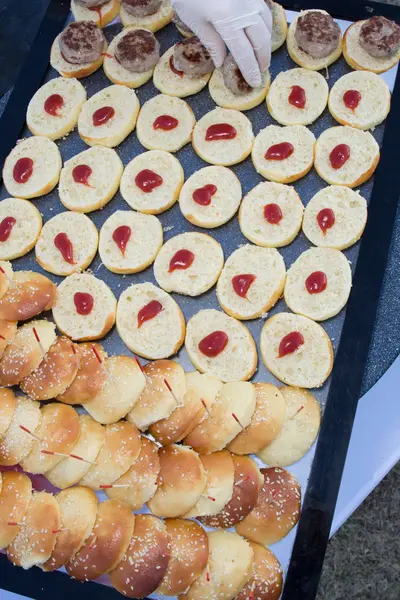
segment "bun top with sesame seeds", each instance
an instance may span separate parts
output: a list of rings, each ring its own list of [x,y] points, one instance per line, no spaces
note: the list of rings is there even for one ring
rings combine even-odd
[[[206,566],[209,555],[208,537],[206,533],[199,524],[194,521],[182,519],[166,519],[165,524],[170,537],[171,547],[171,558],[168,564],[168,568],[160,585],[157,590],[158,593],[170,596],[174,596],[184,593],[196,578],[200,576]]]
[[[184,515],[197,503],[206,485],[206,477],[205,470],[198,454],[189,448],[182,446],[174,445],[159,449],[159,457],[161,466],[158,489],[155,495],[148,503],[148,507],[153,514],[162,517],[176,517]]]
[[[112,585],[121,593],[130,598],[145,598],[156,590],[162,580],[167,569],[170,557],[170,537],[167,532],[165,523],[160,519],[151,515],[136,515],[134,532],[124,558],[109,575]]]
[[[200,522],[207,526],[226,529],[234,526],[250,513],[256,505],[259,491],[263,482],[263,478],[256,463],[249,457],[232,455],[234,467],[234,475],[233,494],[230,500],[219,514],[209,517],[199,517]]]
[[[51,280],[37,272],[29,271],[19,271],[13,273],[13,285],[10,285],[6,293],[0,300],[0,319],[7,321],[24,321],[38,315],[44,311],[49,310],[53,307],[55,300],[57,291],[56,286]]]
[[[284,538],[297,523],[300,514],[301,492],[300,484],[289,472],[280,468],[273,467],[260,469],[264,478],[264,482],[259,492],[256,507],[247,517],[236,526],[236,531],[250,540],[265,545],[273,544]]]
[[[92,531],[81,548],[65,567],[69,575],[80,581],[86,581],[95,579],[101,575],[110,571],[119,564],[128,548],[133,533],[135,518],[128,506],[115,500],[98,503],[96,522]]]

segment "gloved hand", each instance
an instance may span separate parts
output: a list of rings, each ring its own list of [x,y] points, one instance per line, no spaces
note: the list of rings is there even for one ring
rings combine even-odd
[[[180,18],[200,39],[209,51],[217,68],[222,66],[226,55],[226,43],[248,84],[255,88],[261,85],[261,73],[267,70],[270,64],[271,52],[272,17],[271,12],[265,0],[171,0],[173,7]]]

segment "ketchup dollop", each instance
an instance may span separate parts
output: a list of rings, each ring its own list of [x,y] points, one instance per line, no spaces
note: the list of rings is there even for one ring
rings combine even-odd
[[[275,204],[276,203],[272,203],[267,205],[264,207],[264,216],[267,222],[271,224],[279,224],[283,217],[282,211],[279,205]]]
[[[199,349],[201,353],[208,357],[213,358],[221,354],[226,347],[228,343],[229,339],[226,333],[222,331],[214,331],[202,339],[199,344]]]
[[[256,276],[252,274],[243,274],[232,277],[232,284],[233,288],[237,295],[243,298],[246,298],[248,291],[250,287],[256,279]]]
[[[184,76],[184,72],[177,69],[174,64],[173,55],[171,55],[169,61],[170,68],[172,71],[174,73],[180,77],[182,77]]]
[[[140,188],[144,193],[150,193],[156,188],[163,184],[163,178],[159,175],[153,171],[148,169],[143,170],[136,176],[135,181],[136,186]]]
[[[279,351],[278,358],[281,358],[287,355],[294,353],[300,346],[304,344],[304,336],[299,332],[295,331],[286,335],[281,341],[279,347]]]
[[[22,158],[18,159],[14,166],[13,173],[13,177],[16,182],[22,184],[26,183],[30,178],[33,172],[33,167],[34,163],[32,159],[27,157]]]
[[[91,187],[88,181],[92,173],[92,168],[87,165],[81,164],[83,165],[78,165],[74,168],[72,172],[72,176],[75,182],[78,183],[82,184],[88,187]]]
[[[307,278],[305,282],[305,286],[309,294],[317,294],[322,292],[326,289],[328,281],[325,273],[321,271],[317,271],[310,274]]]
[[[306,95],[305,90],[301,86],[295,85],[291,87],[291,92],[288,99],[289,103],[297,108],[302,109],[304,109],[306,104]]]
[[[321,231],[325,234],[327,230],[331,228],[335,223],[335,215],[333,210],[329,208],[324,208],[318,213],[317,217],[317,221]]]
[[[44,104],[44,108],[45,112],[52,116],[58,117],[60,115],[59,111],[64,105],[64,100],[62,96],[58,94],[53,94],[47,98]]]
[[[56,235],[54,239],[54,243],[55,247],[59,250],[63,257],[65,261],[72,265],[76,264],[75,263],[73,255],[73,245],[71,241],[65,232],[61,232]]]
[[[126,248],[131,236],[131,228],[126,225],[122,225],[115,229],[112,236],[113,240],[121,251],[122,255],[125,256]]]
[[[205,139],[207,141],[230,140],[236,138],[237,134],[237,130],[231,125],[227,123],[222,123],[216,124],[210,126],[207,130]]]
[[[347,161],[350,157],[350,147],[346,144],[339,144],[331,151],[330,156],[330,161],[332,168],[337,170],[343,167],[343,166]]]
[[[114,107],[106,106],[101,108],[100,108],[95,111],[92,116],[93,125],[97,127],[106,124],[110,119],[114,117],[115,113]]]
[[[169,131],[174,129],[178,126],[179,122],[177,118],[167,115],[159,115],[161,116],[157,117],[153,124],[153,128],[156,130],[160,129],[165,131]]]
[[[5,217],[0,224],[0,242],[4,242],[7,241],[16,222],[16,218],[10,216],[9,217]]]
[[[360,102],[362,97],[360,92],[357,90],[348,90],[344,93],[343,97],[343,101],[346,107],[354,111],[358,106]]]
[[[202,206],[207,206],[211,204],[212,197],[216,194],[217,190],[217,186],[212,184],[208,184],[201,188],[196,189],[193,193],[193,201]]]
[[[78,292],[74,294],[74,302],[76,309],[77,313],[84,316],[90,314],[94,306],[94,299],[92,295],[88,293]]]
[[[288,142],[281,142],[283,143],[276,144],[269,147],[265,155],[265,160],[284,160],[291,156],[294,152],[294,148],[292,144]]]
[[[171,273],[176,270],[185,270],[189,268],[193,263],[195,256],[190,250],[185,249],[181,249],[176,252],[172,258],[170,262],[168,272]]]
[[[138,313],[138,328],[140,328],[145,322],[154,318],[163,310],[163,306],[160,302],[156,300],[152,300],[141,309]]]

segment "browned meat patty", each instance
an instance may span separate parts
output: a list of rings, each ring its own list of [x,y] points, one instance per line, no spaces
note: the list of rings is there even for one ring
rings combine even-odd
[[[175,13],[174,18],[173,16],[173,21],[176,26],[187,35],[189,36],[193,36],[194,35],[193,33],[187,25],[181,20],[179,16]]]
[[[121,4],[128,13],[136,17],[141,18],[156,13],[160,8],[162,4],[162,0],[121,0]]]
[[[377,58],[393,56],[397,53],[400,47],[400,26],[384,17],[380,16],[374,16],[366,21],[361,27],[359,39],[361,47],[372,56]]]
[[[62,55],[66,61],[72,64],[82,64],[95,62],[100,56],[104,49],[106,41],[103,33],[93,21],[78,21],[70,24],[61,34],[59,40],[60,50]]]
[[[311,11],[303,15],[298,18],[294,35],[299,48],[314,58],[323,58],[328,56],[338,47],[340,36],[340,29],[331,16],[326,14],[315,11]]]
[[[148,71],[156,65],[160,56],[160,45],[153,33],[143,29],[138,29],[129,32],[120,40],[115,49],[115,59],[125,68],[131,72],[140,73]]]
[[[111,0],[75,0],[76,4],[86,8],[98,8],[109,2]]]
[[[214,69],[214,64],[208,51],[196,36],[194,36],[176,44],[174,52],[174,64],[176,69],[185,73],[188,77],[197,78],[213,71]]]
[[[229,55],[225,60],[222,69],[223,76],[226,87],[236,95],[243,95],[251,92],[253,88],[247,83],[237,65],[232,55]]]

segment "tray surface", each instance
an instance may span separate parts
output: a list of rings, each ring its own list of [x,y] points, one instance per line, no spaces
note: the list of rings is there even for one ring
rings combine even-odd
[[[222,244],[226,258],[239,246],[249,242],[241,233],[236,215],[228,224],[213,230],[201,229],[190,224],[181,214],[179,205],[175,204],[170,210],[159,216],[164,229],[164,241],[184,231],[202,231],[214,237]],[[152,266],[137,275],[115,275],[105,268],[97,255],[89,270],[108,284],[118,298],[122,291],[131,284],[149,281],[155,283]],[[215,308],[221,310],[214,288],[201,297],[191,298],[173,294],[184,313],[186,320],[203,308]],[[305,206],[316,192],[325,187],[326,183],[313,171],[294,185]],[[243,163],[232,168],[241,181],[244,195],[264,179],[254,169],[250,158]],[[184,169],[186,179],[193,173],[206,165],[196,154],[190,144],[176,154]],[[288,269],[302,252],[312,246],[301,232],[291,245],[279,249]],[[88,214],[98,229],[115,210],[131,210],[118,193],[103,210]],[[57,142],[64,162],[87,147],[75,131],[64,139]],[[63,210],[56,190],[35,202],[46,221]],[[201,93],[186,99],[192,108],[197,119],[213,109],[215,105],[206,88]],[[125,165],[135,156],[144,151],[133,132],[116,150]],[[285,45],[273,54],[271,69],[272,81],[279,72],[298,66],[289,58]],[[245,114],[252,120],[255,135],[267,125],[275,123],[263,104]],[[334,350],[338,347],[345,315],[345,309],[339,315],[322,324],[333,342]],[[314,453],[313,449],[303,460],[287,469],[299,478],[304,493]],[[102,69],[82,81],[89,96],[111,84]],[[130,354],[114,328],[103,341],[107,351],[113,354]],[[287,566],[295,533],[293,530],[290,535],[272,548],[284,567]],[[182,37],[171,24],[157,34],[163,53]],[[13,262],[17,269],[30,269],[43,272],[57,283],[63,279],[47,273],[40,268],[35,259],[35,255],[32,251],[26,256]],[[329,87],[340,77],[351,70],[341,57],[327,72]],[[326,109],[323,114],[310,128],[317,137],[327,128],[337,124]],[[140,105],[158,93],[151,81],[137,90]],[[252,381],[269,381],[276,384],[280,383],[267,370],[259,358],[258,370]],[[245,323],[258,345],[260,333],[265,321],[259,319]],[[330,379],[321,389],[312,391],[323,406],[329,393]],[[353,272],[358,257],[359,243],[344,252],[351,263]],[[117,23],[105,28],[105,34],[109,43],[121,29],[121,25]],[[187,371],[193,368],[183,347],[176,358]],[[373,183],[373,178],[359,188],[361,194],[369,201]],[[283,300],[280,300],[267,316],[288,310]],[[384,129],[384,123],[372,132],[379,145],[382,140]],[[49,68],[45,81],[59,75],[53,69]],[[394,82],[395,71],[386,77],[389,84]],[[0,193],[1,199],[9,196],[3,186]],[[289,22],[295,13],[287,12]],[[349,23],[338,21],[345,29]],[[25,129],[23,136],[31,134]]]

